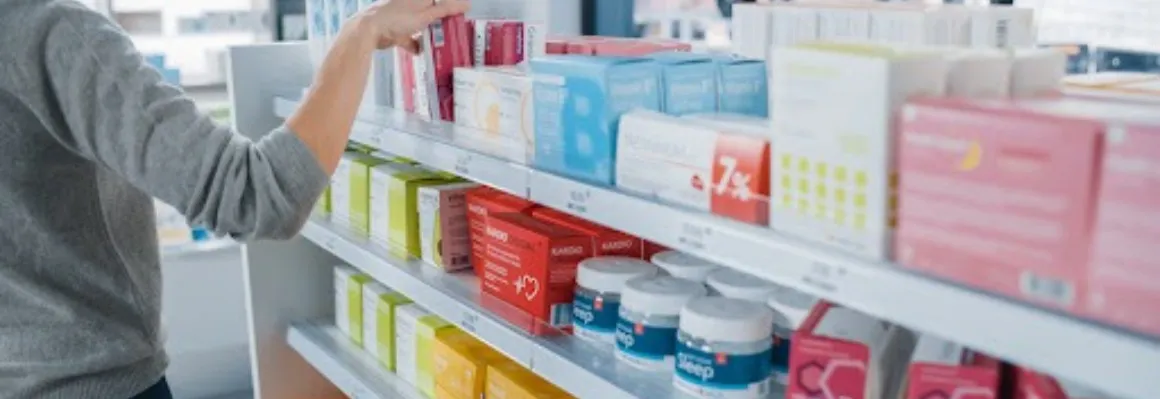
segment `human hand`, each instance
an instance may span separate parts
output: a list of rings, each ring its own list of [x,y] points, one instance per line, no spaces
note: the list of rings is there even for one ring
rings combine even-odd
[[[432,23],[444,17],[466,13],[470,6],[467,0],[379,0],[362,12],[361,18],[371,25],[377,37],[377,48],[382,49],[398,46],[412,53],[419,53],[419,44],[415,38],[416,34]]]

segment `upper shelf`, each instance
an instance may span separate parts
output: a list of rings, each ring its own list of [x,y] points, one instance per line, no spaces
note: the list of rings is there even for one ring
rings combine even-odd
[[[970,289],[921,276],[888,263],[867,261],[758,227],[678,208],[620,192],[614,188],[597,186],[538,171],[517,162],[519,153],[476,145],[477,131],[444,122],[433,122],[385,108],[361,112],[351,134],[354,141],[483,183],[531,200],[760,277],[926,333],[930,333],[1033,368],[1127,398],[1150,398],[1160,391],[1160,379],[1154,376],[1160,365],[1160,342]],[[296,100],[276,99],[274,109],[279,116],[286,117],[298,106]]]

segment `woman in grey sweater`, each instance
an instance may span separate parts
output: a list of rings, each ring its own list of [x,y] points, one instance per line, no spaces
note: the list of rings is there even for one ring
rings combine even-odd
[[[395,46],[418,49],[412,35],[437,18],[466,11],[465,1],[399,0],[378,3],[347,22],[317,74],[312,91],[286,125],[255,142],[211,122],[179,89],[162,83],[160,75],[145,64],[127,36],[111,22],[72,0],[0,0],[0,398],[98,398],[169,397],[163,378],[166,364],[159,319],[161,288],[159,260],[151,196],[175,206],[194,223],[240,239],[287,239],[297,233],[341,156],[363,92],[373,49]]]

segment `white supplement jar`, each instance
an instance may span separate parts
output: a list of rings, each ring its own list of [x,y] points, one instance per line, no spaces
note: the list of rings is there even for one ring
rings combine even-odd
[[[626,283],[633,278],[644,276],[655,276],[658,272],[658,267],[648,262],[634,258],[613,256],[589,258],[579,263],[576,278],[577,286],[575,290],[573,304],[573,332],[575,336],[611,345],[615,339],[615,330],[618,319],[622,292]]]
[[[707,276],[715,270],[722,268],[718,265],[713,263],[678,251],[668,250],[656,254],[652,256],[651,261],[672,276],[700,283],[704,283]]]
[[[725,297],[745,300],[758,303],[766,303],[771,293],[779,287],[772,283],[759,278],[730,268],[721,268],[710,273],[705,280],[711,291]]]
[[[761,303],[725,297],[704,297],[691,300],[680,313],[674,384],[678,389],[699,398],[714,399],[758,399],[767,397],[770,391],[773,312]]]
[[[784,385],[788,382],[789,368],[789,360],[792,336],[808,316],[813,307],[817,304],[819,298],[785,287],[779,287],[770,294],[767,303],[774,313],[773,330],[774,339],[773,360],[773,377],[780,383]]]
[[[645,370],[656,371],[672,370],[680,311],[689,300],[707,295],[707,289],[701,283],[670,276],[659,277],[638,277],[627,282],[621,296],[621,301],[616,329],[616,357],[628,364]]]

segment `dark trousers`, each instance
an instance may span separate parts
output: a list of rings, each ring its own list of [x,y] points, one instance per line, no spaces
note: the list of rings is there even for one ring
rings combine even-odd
[[[173,398],[166,380],[164,376],[160,381],[143,392],[129,399],[173,399]]]

